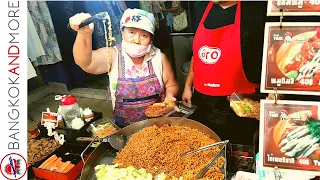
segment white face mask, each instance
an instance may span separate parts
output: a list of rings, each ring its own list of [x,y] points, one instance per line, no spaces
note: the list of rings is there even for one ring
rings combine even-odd
[[[151,44],[147,46],[140,45],[132,43],[127,43],[127,42],[123,40],[122,43],[122,47],[128,55],[134,58],[136,58],[141,57],[145,55],[150,51],[151,45]]]

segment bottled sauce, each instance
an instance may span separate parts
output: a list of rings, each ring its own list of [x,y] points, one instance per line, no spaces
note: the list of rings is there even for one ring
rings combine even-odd
[[[65,126],[69,128],[72,128],[72,121],[76,118],[81,118],[80,109],[79,105],[77,103],[76,98],[70,95],[69,95],[62,97],[61,102],[61,112],[62,118],[63,118],[65,122]]]
[[[57,118],[58,122],[58,126],[61,127],[65,127],[63,119],[61,115],[59,113]]]
[[[90,108],[86,108],[83,112],[83,117],[86,123],[87,122],[89,122],[92,118],[93,120],[94,114]]]
[[[81,129],[84,125],[84,123],[82,119],[80,118],[75,118],[72,122],[72,128],[75,129]]]

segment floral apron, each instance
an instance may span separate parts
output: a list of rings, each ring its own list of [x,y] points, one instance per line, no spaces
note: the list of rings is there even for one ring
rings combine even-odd
[[[125,60],[120,47],[117,47],[119,52],[118,69],[118,78],[117,82],[115,95],[116,99],[115,106],[113,114],[113,118],[119,126],[126,126],[131,124],[137,122],[147,119],[145,114],[145,110],[151,105],[155,103],[160,101],[163,97],[163,90],[157,77],[154,71],[152,64],[152,60],[148,61],[149,76],[144,77],[130,78],[125,78]]]

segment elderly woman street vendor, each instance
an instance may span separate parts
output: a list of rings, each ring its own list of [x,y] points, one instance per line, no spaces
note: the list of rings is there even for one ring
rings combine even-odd
[[[157,102],[164,101],[176,101],[175,97],[178,92],[178,85],[174,77],[173,70],[165,54],[164,54],[152,44],[152,40],[155,29],[155,20],[153,14],[147,12],[139,9],[127,9],[124,13],[121,19],[120,26],[123,39],[121,45],[110,48],[101,48],[96,50],[92,50],[92,33],[94,30],[94,24],[92,23],[85,27],[79,29],[79,24],[84,20],[90,17],[90,14],[83,13],[77,14],[70,18],[70,25],[73,30],[77,31],[77,36],[74,44],[73,51],[75,62],[85,71],[92,74],[98,74],[109,73],[110,88],[113,107],[113,116],[115,121],[119,126],[123,127],[135,122],[146,119],[145,110],[151,105]]]

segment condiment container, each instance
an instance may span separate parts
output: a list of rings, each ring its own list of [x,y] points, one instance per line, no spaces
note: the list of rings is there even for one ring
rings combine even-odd
[[[72,122],[72,129],[81,129],[84,125],[84,121],[80,118],[75,118]]]
[[[73,144],[65,143],[65,144],[51,154],[45,159],[41,161],[35,165],[31,167],[31,169],[34,173],[37,178],[38,176],[38,179],[59,180],[73,180],[78,179],[78,178],[81,174],[84,165],[83,161],[80,156],[75,154],[81,154],[85,149],[87,145],[83,146],[85,145]],[[75,165],[72,169],[65,173],[62,173],[43,169],[37,168],[46,160],[53,155],[54,154],[59,157],[61,157],[63,162],[65,162],[69,161],[73,164]],[[84,155],[84,161],[88,161],[87,160],[94,149],[95,148],[88,148],[88,150],[86,150],[86,155]],[[68,153],[72,153],[74,154],[66,155],[66,154]],[[29,171],[28,173],[28,178],[29,176]]]
[[[83,118],[85,122],[89,122],[92,118],[93,120],[94,114],[90,108],[86,108],[83,112]]]
[[[102,138],[109,136],[115,133],[120,129],[111,119],[107,118],[103,118],[103,119],[98,120],[89,125],[87,129],[91,134],[93,137],[97,137]]]
[[[232,95],[228,97],[228,98],[230,102],[230,106],[233,110],[239,117],[243,117],[254,118],[259,120],[260,118],[260,99],[266,99],[266,96],[258,94],[245,94],[233,93]]]
[[[57,119],[58,121],[58,126],[61,127],[65,127],[65,126],[62,115],[62,108],[63,107],[59,106],[58,110],[57,114],[58,113]]]
[[[70,95],[62,97],[61,102],[62,105],[61,110],[61,114],[65,122],[66,127],[71,128],[72,128],[72,121],[76,118],[81,118],[80,109],[79,105],[77,103],[76,98]]]

